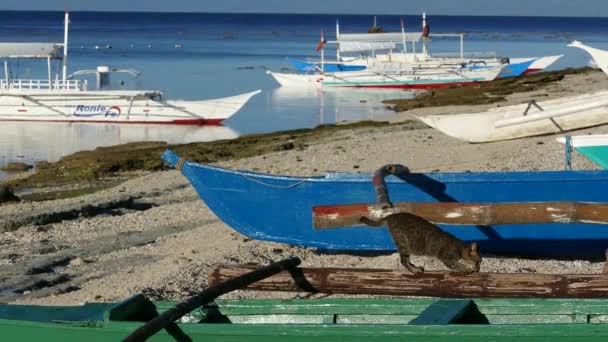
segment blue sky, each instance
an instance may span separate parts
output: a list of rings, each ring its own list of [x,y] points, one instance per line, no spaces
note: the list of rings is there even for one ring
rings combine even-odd
[[[424,0],[416,1],[394,0],[274,0],[87,0],[72,0],[68,3],[73,10],[134,11],[166,11],[189,12],[252,12],[283,13],[320,13],[343,14],[418,14],[426,10],[429,14],[466,15],[524,15],[547,16],[608,16],[608,0],[448,0]],[[66,0],[0,0],[0,10],[62,10],[66,4]]]

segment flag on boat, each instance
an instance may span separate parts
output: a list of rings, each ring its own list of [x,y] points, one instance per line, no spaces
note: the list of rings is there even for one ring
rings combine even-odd
[[[427,38],[429,37],[430,33],[430,28],[426,21],[426,19],[424,16],[423,18],[422,33],[422,37]]]
[[[321,39],[320,41],[317,45],[315,49],[315,51],[319,52],[327,42],[327,41],[324,37],[324,33],[325,32],[321,31]]]

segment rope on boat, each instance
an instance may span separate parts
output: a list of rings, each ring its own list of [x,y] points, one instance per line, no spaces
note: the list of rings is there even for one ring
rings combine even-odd
[[[293,188],[309,181],[310,180],[306,179],[303,180],[287,186],[280,186],[267,183],[258,180],[250,177],[246,175],[240,175],[244,178],[253,182],[266,186],[274,188],[284,189],[288,189]]]
[[[378,169],[374,174],[372,182],[377,196],[377,202],[380,207],[384,209],[390,208],[394,207],[390,201],[385,179],[386,175],[396,175],[405,173],[409,173],[409,169],[405,166],[400,164],[388,164]]]
[[[176,170],[180,170],[181,171],[185,162],[186,162],[186,159],[182,158],[180,158],[176,164],[175,168]]]
[[[566,134],[565,139],[565,170],[570,171],[572,170],[572,162],[571,158],[572,150],[572,137]]]

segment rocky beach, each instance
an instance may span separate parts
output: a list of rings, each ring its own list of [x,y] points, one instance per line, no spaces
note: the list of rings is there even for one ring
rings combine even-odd
[[[0,302],[37,303],[61,305],[120,300],[140,291],[156,299],[180,299],[206,288],[208,268],[217,263],[264,264],[290,256],[300,256],[304,266],[325,267],[399,268],[398,254],[373,254],[357,255],[320,252],[314,249],[253,240],[240,235],[222,222],[209,210],[180,172],[167,169],[160,160],[160,155],[167,145],[160,142],[125,145],[76,154],[4,181],[23,200],[0,204]],[[520,171],[560,170],[564,169],[564,147],[551,135],[482,144],[471,144],[451,138],[418,122],[412,115],[476,112],[492,107],[525,102],[532,98],[542,100],[608,89],[608,81],[603,73],[593,70],[562,73],[559,77],[542,74],[526,79],[510,90],[505,83],[500,94],[495,90],[469,90],[467,94],[480,93],[485,97],[466,100],[460,89],[434,91],[411,101],[389,101],[384,105],[393,107],[398,112],[386,122],[349,123],[312,129],[242,137],[235,140],[175,146],[170,147],[189,159],[232,169],[242,169],[285,175],[321,175],[328,171],[371,172],[388,163],[406,164],[413,172]],[[588,260],[560,259],[535,259],[489,255],[482,252],[481,272],[570,273],[600,273],[604,266],[603,256]],[[237,291],[227,297],[269,297],[288,298],[298,295],[288,293],[274,294]],[[430,258],[414,257],[412,261],[428,270],[444,270],[442,263]],[[573,169],[600,169],[576,152],[573,157]],[[579,130],[574,134],[608,133],[608,125]]]

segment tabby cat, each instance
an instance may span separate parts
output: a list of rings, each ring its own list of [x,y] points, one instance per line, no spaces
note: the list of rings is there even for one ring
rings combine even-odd
[[[400,256],[401,264],[414,274],[420,274],[424,272],[424,268],[413,265],[410,261],[410,254],[432,256],[438,258],[449,268],[457,272],[466,273],[479,272],[481,260],[478,250],[477,243],[467,244],[441,229],[427,220],[409,213],[395,213],[377,221],[371,220],[365,217],[361,217],[360,221],[368,226],[379,227],[386,223]]]

